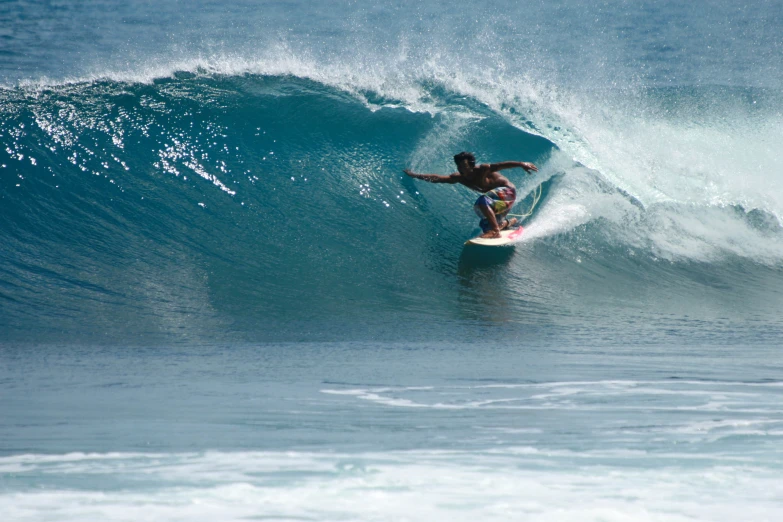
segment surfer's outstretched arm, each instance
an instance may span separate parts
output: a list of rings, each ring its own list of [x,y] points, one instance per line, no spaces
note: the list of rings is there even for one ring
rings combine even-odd
[[[460,173],[454,173],[450,175],[424,174],[418,174],[411,171],[407,169],[403,170],[408,176],[425,181],[433,183],[445,183],[454,184],[459,182],[460,177]]]
[[[495,163],[489,165],[490,170],[494,172],[495,171],[506,169],[519,167],[524,169],[527,173],[538,171],[537,167],[533,163],[512,161],[503,162]]]

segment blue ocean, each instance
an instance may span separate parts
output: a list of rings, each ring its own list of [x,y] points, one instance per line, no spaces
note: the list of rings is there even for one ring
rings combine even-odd
[[[673,521],[777,521],[783,519],[783,6],[781,0],[676,2],[671,0],[538,1],[172,0],[19,0],[0,3],[0,519],[4,521]],[[481,232],[472,207],[477,195],[461,185],[429,184],[402,172],[454,173],[453,154],[471,150],[480,162],[533,161],[539,172],[503,171],[516,186],[524,234],[505,249],[463,245]]]

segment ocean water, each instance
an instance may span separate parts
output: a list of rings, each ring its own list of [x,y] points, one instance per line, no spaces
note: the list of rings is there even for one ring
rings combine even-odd
[[[783,517],[783,155],[783,2],[580,2],[320,2],[41,0],[0,4],[0,520],[288,520],[773,521]],[[479,231],[471,192],[461,186],[423,184],[401,171],[453,172],[453,154],[473,150],[480,161],[532,160],[540,172],[505,171],[518,188],[525,232],[512,248],[487,250],[462,246]]]

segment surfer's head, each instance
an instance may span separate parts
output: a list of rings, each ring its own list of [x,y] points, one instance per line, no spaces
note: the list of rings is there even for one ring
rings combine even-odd
[[[461,171],[467,160],[468,167],[472,168],[475,167],[476,162],[475,157],[472,153],[463,151],[458,154],[454,156],[454,160],[459,170]]]

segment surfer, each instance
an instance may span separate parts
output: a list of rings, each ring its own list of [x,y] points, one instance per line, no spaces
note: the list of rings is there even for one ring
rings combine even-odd
[[[480,238],[495,238],[500,237],[500,231],[517,223],[517,218],[505,219],[506,214],[510,211],[516,200],[516,186],[497,171],[519,167],[530,173],[538,170],[534,164],[525,162],[510,161],[497,163],[476,165],[475,156],[469,152],[461,152],[453,157],[459,171],[449,175],[427,174],[417,174],[408,169],[403,170],[407,175],[411,177],[433,183],[461,184],[483,194],[475,201],[474,210],[481,219],[480,224],[483,233]]]

